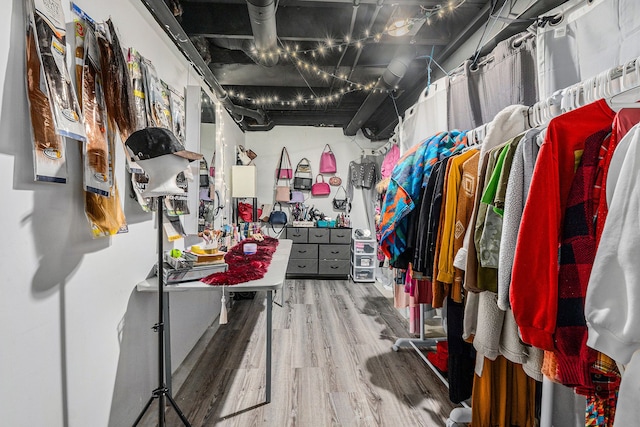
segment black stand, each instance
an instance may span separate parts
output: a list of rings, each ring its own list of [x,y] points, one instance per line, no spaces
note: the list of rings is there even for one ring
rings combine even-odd
[[[163,255],[163,209],[165,196],[157,196],[157,229],[158,251],[157,278],[158,284],[158,321],[152,328],[158,335],[158,387],[152,391],[152,395],[133,425],[134,427],[138,425],[149,408],[154,399],[158,399],[158,427],[165,427],[165,414],[166,398],[174,409],[185,426],[192,427],[172,397],[169,390],[166,386],[165,377],[164,329],[164,283],[163,266],[164,262]]]

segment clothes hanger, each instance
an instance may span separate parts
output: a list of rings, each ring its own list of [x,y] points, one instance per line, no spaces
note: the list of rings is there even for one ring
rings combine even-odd
[[[631,63],[625,64],[623,67],[621,79],[624,80],[628,67],[633,66],[634,71],[633,71],[635,79],[634,83],[628,87],[622,83],[624,89],[619,93],[615,94],[606,98],[606,102],[613,111],[618,111],[624,108],[640,108],[640,103],[637,102],[640,100],[640,57]]]

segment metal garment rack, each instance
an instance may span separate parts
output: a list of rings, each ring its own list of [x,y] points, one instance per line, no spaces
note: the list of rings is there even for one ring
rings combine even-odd
[[[396,353],[401,348],[413,348],[418,355],[448,389],[449,385],[448,381],[420,350],[422,349],[435,347],[438,342],[442,342],[448,339],[444,337],[425,338],[425,319],[424,315],[426,304],[420,304],[420,334],[419,338],[401,338],[397,339],[392,348]],[[471,407],[464,401],[459,404],[467,409]]]

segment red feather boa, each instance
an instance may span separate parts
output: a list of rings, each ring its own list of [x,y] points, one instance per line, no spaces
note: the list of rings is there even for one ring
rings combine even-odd
[[[215,273],[201,279],[201,281],[207,284],[216,286],[223,285],[233,285],[259,279],[264,277],[279,242],[277,239],[268,236],[264,236],[264,241],[257,241],[253,239],[246,239],[231,248],[224,257],[225,261],[228,265],[228,270],[224,272]],[[243,245],[246,243],[257,243],[257,253],[250,255],[245,255],[243,251]]]

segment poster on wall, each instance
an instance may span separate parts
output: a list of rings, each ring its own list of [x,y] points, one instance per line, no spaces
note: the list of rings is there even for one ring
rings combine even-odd
[[[37,51],[34,25],[27,25],[26,38],[27,95],[30,113],[33,150],[34,175],[35,181],[62,183],[66,183],[68,175],[67,170],[65,146],[63,137],[55,133],[54,128],[48,125],[53,122],[52,111],[43,80],[43,70]],[[32,24],[32,15],[30,20]]]
[[[85,142],[86,138],[78,102],[69,71],[66,66],[66,30],[64,14],[60,0],[34,0],[30,5],[34,8],[30,15],[33,19],[32,24],[35,31],[35,42],[44,73],[46,89],[52,110],[53,124],[57,134]]]

